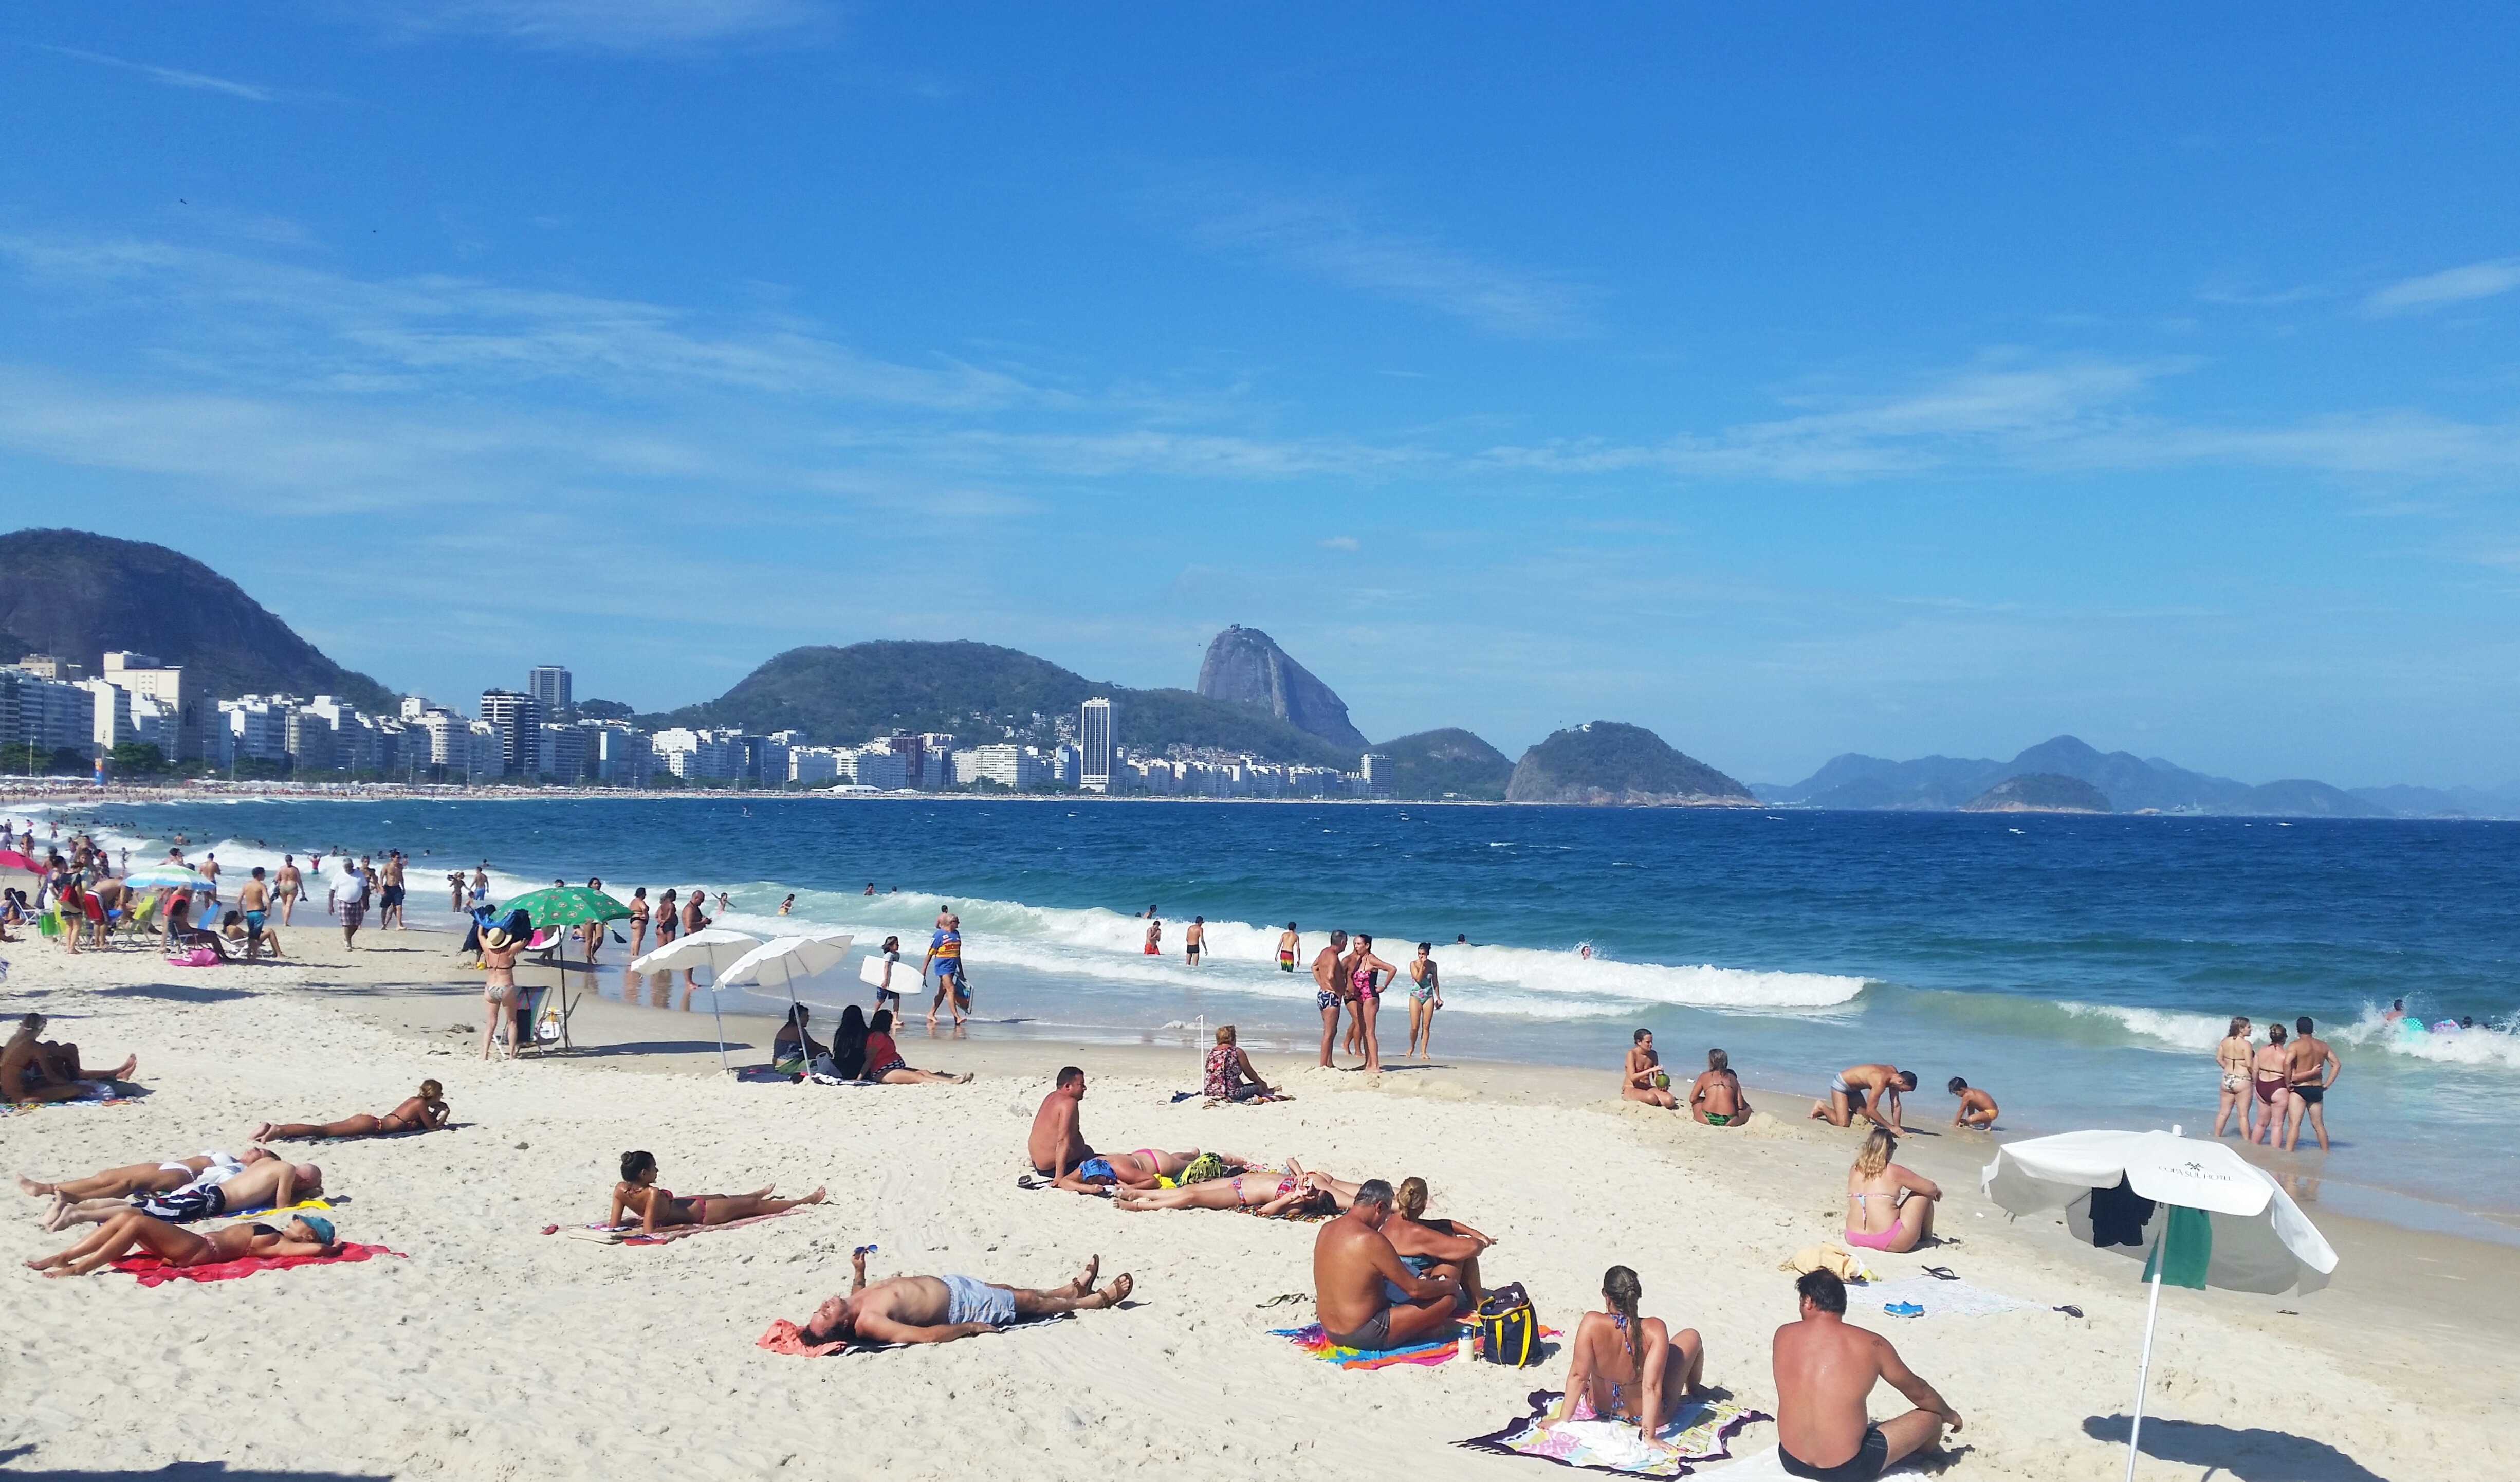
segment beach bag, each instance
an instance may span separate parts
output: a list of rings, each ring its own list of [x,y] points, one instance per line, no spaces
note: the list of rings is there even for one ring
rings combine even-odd
[[[1514,1368],[1532,1367],[1541,1361],[1539,1329],[1535,1309],[1519,1282],[1492,1289],[1478,1309],[1476,1321],[1480,1341],[1480,1356],[1487,1362]]]
[[[191,967],[218,966],[221,960],[215,950],[205,947],[198,947],[184,953],[170,956],[166,960],[170,965]]]
[[[1217,1153],[1203,1152],[1187,1164],[1177,1182],[1177,1186],[1188,1186],[1209,1181],[1223,1176],[1225,1169],[1224,1161]]]
[[[533,1037],[539,1042],[546,1044],[556,1043],[562,1037],[563,1027],[562,1011],[557,1003],[548,1000],[536,1023]]]

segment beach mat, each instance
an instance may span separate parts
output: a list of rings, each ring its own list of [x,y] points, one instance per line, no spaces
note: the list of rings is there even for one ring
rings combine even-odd
[[[241,1280],[263,1272],[287,1270],[301,1266],[362,1262],[383,1254],[405,1259],[405,1255],[382,1245],[344,1242],[338,1254],[330,1257],[297,1255],[245,1257],[238,1260],[186,1267],[172,1267],[159,1255],[130,1256],[111,1263],[112,1269],[134,1275],[142,1286],[155,1286],[178,1280],[202,1282]]]
[[[1496,1432],[1455,1443],[1464,1449],[1530,1458],[1561,1465],[1647,1477],[1676,1477],[1689,1474],[1694,1465],[1730,1459],[1729,1439],[1753,1421],[1774,1418],[1766,1414],[1728,1402],[1700,1399],[1684,1402],[1656,1435],[1669,1449],[1648,1448],[1633,1424],[1581,1418],[1545,1429],[1539,1422],[1561,1398],[1561,1392],[1541,1390],[1527,1396],[1528,1412]]]
[[[1332,1344],[1320,1323],[1296,1328],[1270,1330],[1273,1335],[1283,1337],[1302,1351],[1342,1369],[1371,1370],[1401,1365],[1433,1366],[1449,1362],[1457,1356],[1460,1334],[1470,1329],[1468,1325],[1456,1325],[1455,1332],[1443,1338],[1394,1349],[1367,1351]]]
[[[97,1081],[84,1081],[79,1084],[90,1089],[86,1095],[64,1100],[26,1100],[0,1105],[0,1115],[9,1115],[52,1108],[132,1104],[138,1098],[117,1095],[118,1087],[115,1083]]]
[[[785,1355],[810,1357],[820,1357],[845,1353],[872,1353],[916,1346],[904,1343],[875,1343],[844,1341],[815,1345],[807,1343],[798,1325],[785,1319],[775,1320],[756,1343],[757,1347]],[[999,1327],[1001,1333],[1074,1318],[1076,1313],[1069,1311],[1021,1319]]]
[[[694,1235],[742,1229],[794,1214],[795,1210],[789,1209],[711,1226],[671,1226],[650,1235],[634,1226],[611,1227],[596,1224],[579,1227],[546,1226],[544,1235],[558,1234],[569,1238],[602,1244],[643,1246],[661,1245]]]
[[[1964,1281],[1918,1277],[1848,1286],[1849,1318],[1856,1317],[1859,1305],[1868,1316],[1894,1304],[1912,1304],[1923,1307],[1922,1317],[1982,1317],[2007,1311],[2036,1309],[2043,1305],[1974,1286]]]

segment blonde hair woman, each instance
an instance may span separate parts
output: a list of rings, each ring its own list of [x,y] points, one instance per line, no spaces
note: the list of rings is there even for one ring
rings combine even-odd
[[[1848,1175],[1848,1209],[1844,1237],[1849,1245],[1894,1253],[1911,1252],[1931,1235],[1934,1208],[1943,1193],[1936,1184],[1892,1161],[1897,1140],[1888,1130],[1876,1127],[1868,1134]]]
[[[2213,1135],[2218,1139],[2223,1136],[2227,1123],[2237,1117],[2245,1140],[2250,1132],[2250,1065],[2254,1052],[2251,1020],[2245,1016],[2235,1016],[2230,1019],[2227,1035],[2219,1044],[2216,1053],[2221,1081],[2218,1112]]]
[[[1268,1084],[1258,1074],[1245,1052],[1238,1045],[1236,1025],[1221,1025],[1215,1032],[1215,1044],[1205,1056],[1203,1095],[1210,1100],[1228,1102],[1275,1099]]]
[[[1458,1220],[1424,1218],[1430,1194],[1424,1179],[1413,1176],[1403,1181],[1396,1191],[1394,1216],[1381,1230],[1403,1261],[1418,1277],[1433,1279],[1448,1277],[1460,1282],[1472,1308],[1484,1297],[1478,1262],[1480,1254],[1496,1241]]]
[[[1601,1291],[1608,1312],[1586,1312],[1569,1346],[1571,1358],[1563,1398],[1548,1425],[1567,1420],[1623,1419],[1637,1423],[1648,1443],[1683,1400],[1698,1392],[1704,1365],[1703,1343],[1695,1328],[1672,1334],[1662,1320],[1640,1316],[1641,1282],[1632,1269],[1617,1265],[1605,1272]]]

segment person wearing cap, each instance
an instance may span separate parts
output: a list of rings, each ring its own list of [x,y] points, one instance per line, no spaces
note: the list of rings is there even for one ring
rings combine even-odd
[[[298,1213],[284,1228],[262,1223],[230,1226],[203,1235],[128,1208],[106,1221],[93,1235],[51,1256],[24,1264],[53,1278],[88,1275],[128,1254],[155,1254],[178,1268],[216,1264],[248,1257],[334,1256],[340,1252],[333,1222],[319,1214]]]
[[[484,1026],[481,1047],[482,1059],[493,1058],[494,1037],[502,1017],[511,1014],[518,1001],[518,988],[513,971],[523,945],[522,941],[500,926],[485,927],[480,936],[481,961],[486,972],[484,996]],[[509,1055],[512,1059],[519,1053],[521,1036],[511,1029]]]

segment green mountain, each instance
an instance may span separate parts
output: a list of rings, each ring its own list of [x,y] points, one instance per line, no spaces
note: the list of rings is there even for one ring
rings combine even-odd
[[[772,657],[719,698],[668,713],[639,717],[646,726],[739,727],[760,735],[793,728],[822,744],[855,744],[894,730],[998,734],[1001,726],[1025,731],[1037,716],[1072,715],[1087,697],[1105,695],[1113,701],[1115,741],[1122,744],[1155,751],[1177,743],[1250,752],[1283,761],[1353,769],[1358,753],[1317,738],[1256,706],[1212,699],[1180,689],[1139,690],[1093,682],[1040,658],[1012,650],[971,642],[876,641],[841,647],[819,646],[794,649]]]
[[[25,651],[48,652],[82,665],[90,676],[100,673],[106,651],[136,651],[188,670],[187,688],[198,678],[214,698],[248,694],[335,695],[372,712],[392,713],[397,696],[371,677],[341,668],[233,583],[194,559],[160,546],[67,529],[29,529],[0,535],[0,629],[18,636],[0,662],[14,662]]]
[[[1397,798],[1504,800],[1514,763],[1475,735],[1464,730],[1447,728],[1406,736],[1369,747],[1378,758],[1374,789]]]
[[[1633,725],[1598,721],[1555,733],[1528,750],[1514,769],[1507,791],[1508,800],[1517,802],[1610,804],[1750,804],[1756,800],[1738,782],[1675,749],[1650,731]]]
[[[1963,811],[2019,811],[2107,813],[2114,811],[2110,798],[2091,783],[2072,777],[2049,773],[2016,774],[1960,806]]]

